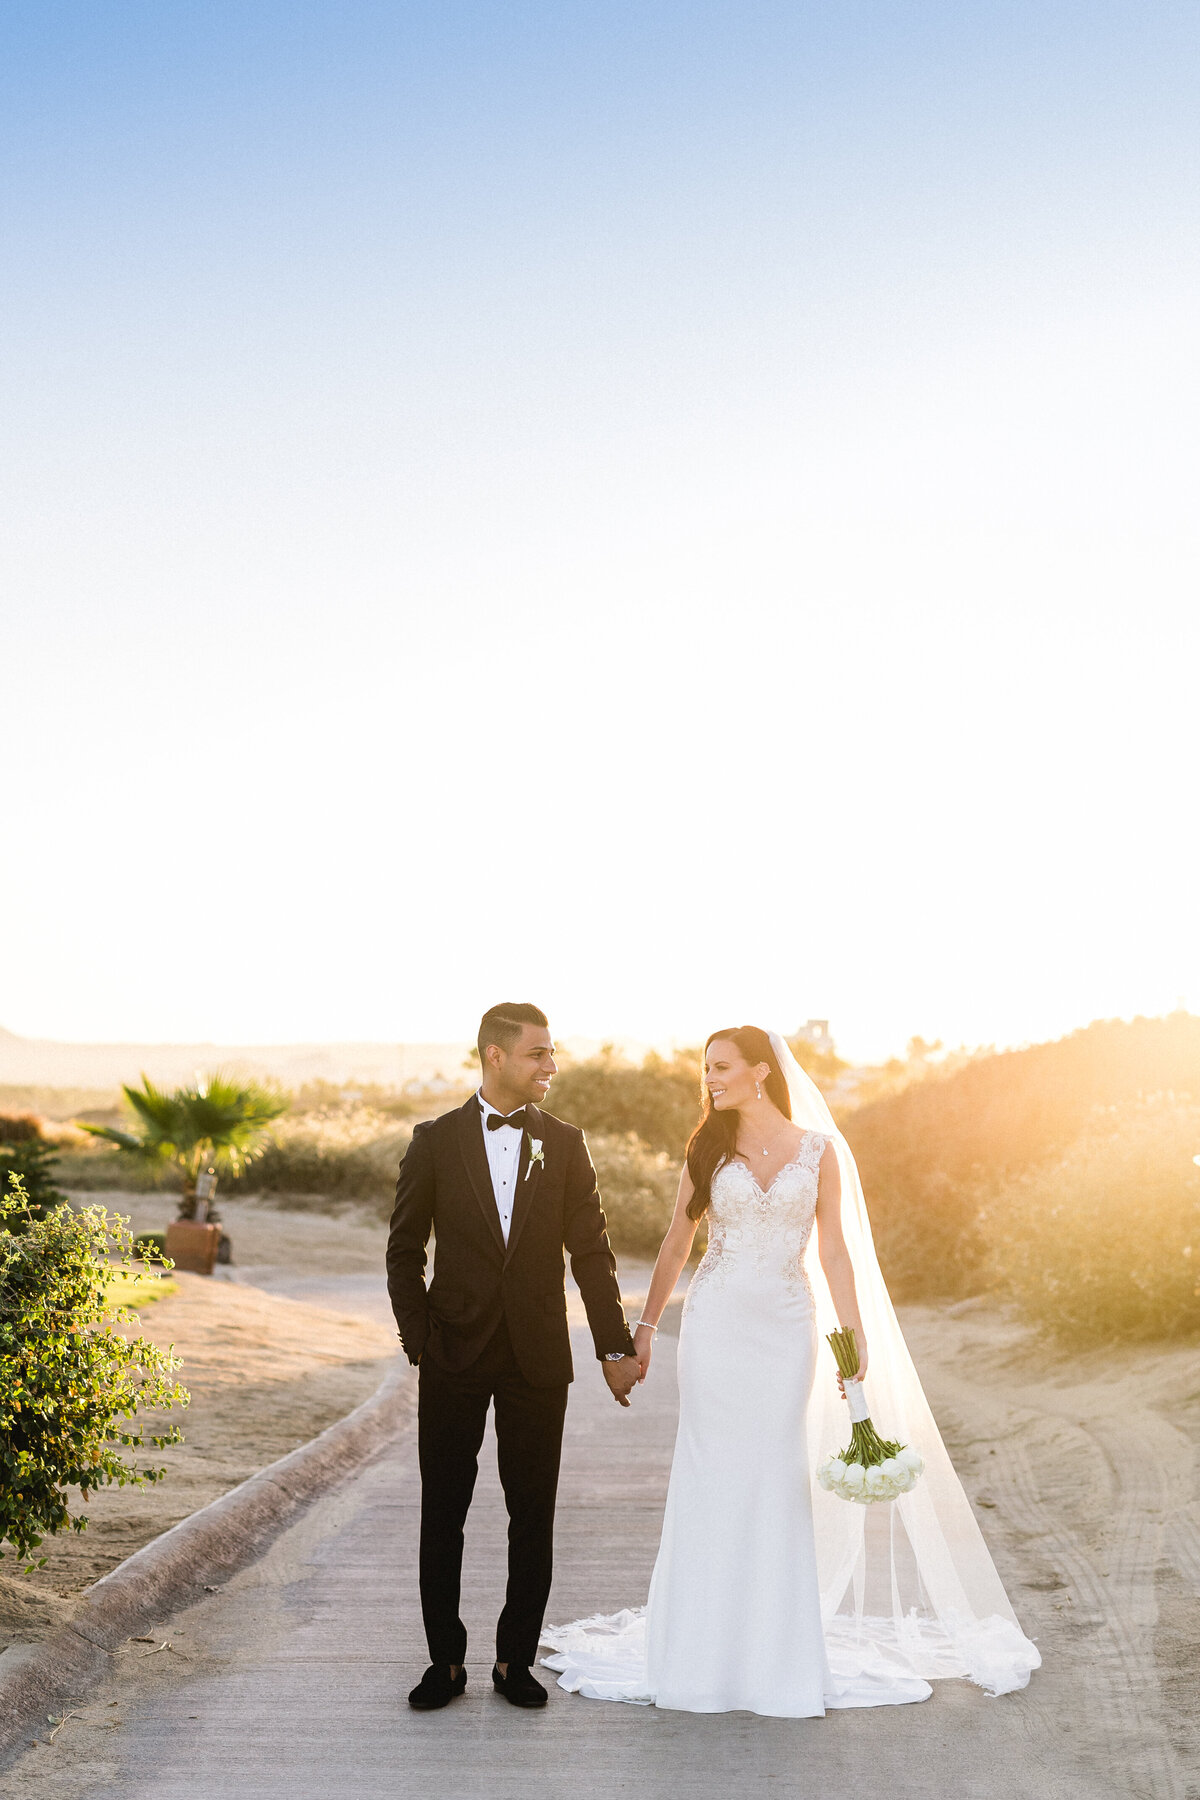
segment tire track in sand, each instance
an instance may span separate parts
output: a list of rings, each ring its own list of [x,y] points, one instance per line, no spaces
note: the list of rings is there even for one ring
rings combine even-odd
[[[1082,1419],[1072,1390],[1026,1386],[1020,1412],[973,1384],[962,1384],[956,1403],[977,1429],[985,1413],[1000,1451],[986,1475],[1007,1523],[1034,1540],[1065,1583],[1073,1604],[1069,1627],[1088,1637],[1089,1736],[1109,1772],[1125,1768],[1135,1800],[1186,1800],[1189,1785],[1168,1737],[1154,1650],[1157,1605],[1155,1579],[1163,1553],[1166,1522],[1189,1498],[1193,1453],[1190,1441],[1154,1412],[1114,1409]],[[1080,1468],[1092,1447],[1103,1455],[1113,1487],[1100,1534],[1073,1528],[1068,1500],[1049,1494],[1030,1450],[1040,1425],[1050,1425],[1058,1442],[1076,1440]]]

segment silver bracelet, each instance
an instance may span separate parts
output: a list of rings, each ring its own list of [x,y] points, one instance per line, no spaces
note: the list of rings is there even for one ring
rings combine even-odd
[[[634,1328],[635,1330],[641,1326],[646,1326],[652,1333],[656,1334],[660,1328],[656,1325],[652,1324],[643,1318],[637,1321]]]

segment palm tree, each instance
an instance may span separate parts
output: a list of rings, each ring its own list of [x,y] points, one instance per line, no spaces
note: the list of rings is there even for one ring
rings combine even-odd
[[[143,1073],[141,1089],[124,1084],[123,1092],[141,1127],[134,1133],[80,1121],[83,1129],[147,1160],[173,1162],[181,1173],[182,1189],[179,1217],[192,1218],[196,1212],[196,1180],[203,1170],[226,1170],[236,1176],[265,1146],[268,1125],[288,1110],[289,1099],[275,1090],[217,1073],[199,1079],[196,1085],[168,1093],[157,1088]],[[208,1217],[214,1223],[218,1216],[210,1206]]]

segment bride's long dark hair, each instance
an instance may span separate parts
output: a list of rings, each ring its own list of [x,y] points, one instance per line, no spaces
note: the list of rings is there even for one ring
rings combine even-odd
[[[710,1204],[712,1179],[717,1171],[734,1154],[740,1115],[737,1110],[714,1110],[703,1067],[701,1073],[702,1117],[687,1146],[686,1163],[695,1190],[686,1210],[690,1219],[700,1220]],[[770,1069],[765,1082],[766,1095],[786,1118],[791,1119],[790,1093],[766,1032],[757,1026],[745,1026],[714,1031],[704,1043],[704,1061],[712,1042],[719,1040],[733,1043],[751,1068],[765,1062]]]

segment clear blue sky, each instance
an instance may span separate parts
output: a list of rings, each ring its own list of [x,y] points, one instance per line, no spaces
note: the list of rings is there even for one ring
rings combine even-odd
[[[31,1035],[89,1038],[462,1038],[496,997],[542,997],[562,1033],[686,1039],[735,1016],[784,1025],[826,1013],[850,1052],[878,1055],[916,1032],[960,1042],[1019,1042],[1105,1015],[1200,1002],[1195,880],[1200,15],[1192,4],[617,4],[59,5],[10,4],[0,22],[0,203],[7,273],[0,299],[0,491],[5,785],[0,1024]]]

